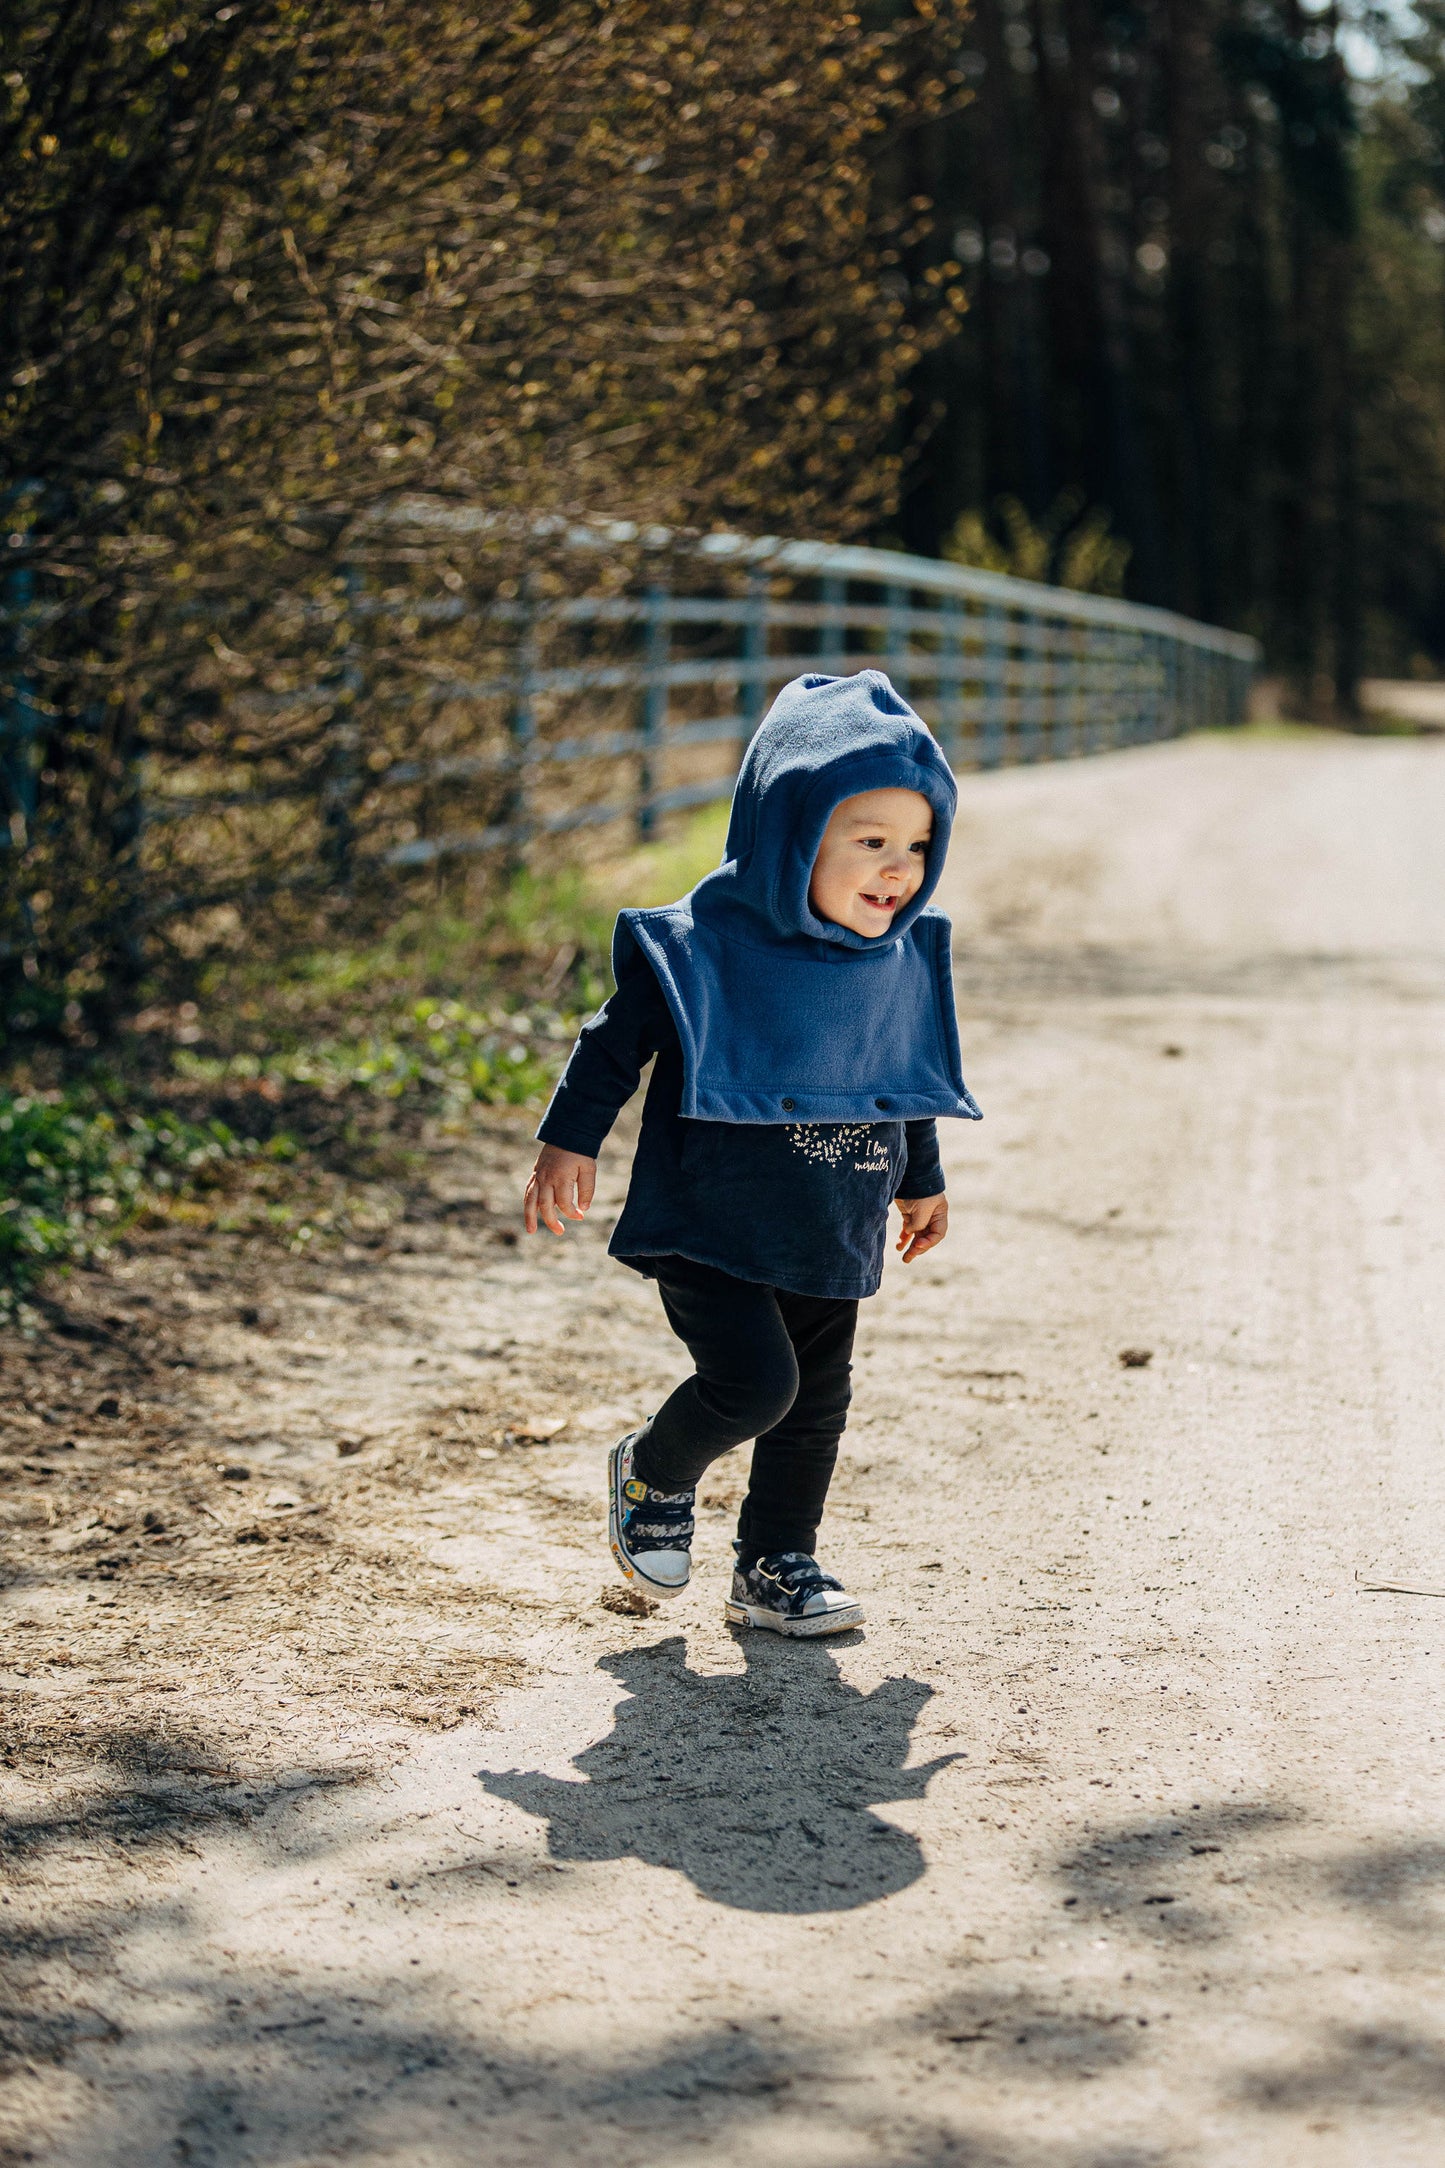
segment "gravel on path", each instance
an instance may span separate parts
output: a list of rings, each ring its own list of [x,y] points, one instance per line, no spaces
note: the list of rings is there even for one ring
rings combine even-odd
[[[414,1227],[409,1248],[277,1280],[265,1333],[190,1266],[172,1331],[191,1432],[135,1401],[131,1516],[168,1466],[183,1538],[161,1563],[99,1567],[125,1530],[16,1518],[26,1562],[0,1593],[0,1685],[45,1752],[6,1769],[2,2160],[115,2168],[161,2163],[646,2168],[763,2156],[801,2168],[1378,2168],[1445,2158],[1445,1605],[1358,1589],[1356,1576],[1445,1584],[1445,745],[1300,736],[1201,739],[967,783],[945,900],[956,915],[964,1064],[986,1121],[949,1127],[950,1240],[864,1307],[852,1424],[824,1548],[866,1602],[867,1631],[829,1644],[739,1640],[720,1621],[736,1469],[707,1480],[694,1586],[664,1613],[632,1615],[607,1575],[602,1482],[605,1445],[678,1371],[652,1289],[602,1257],[626,1154],[609,1155],[597,1221],[555,1246],[499,1238],[526,1136],[494,1131],[451,1176],[490,1204]],[[140,1261],[130,1288],[157,1300],[160,1264]],[[109,1732],[78,1758],[74,1739],[104,1709]]]

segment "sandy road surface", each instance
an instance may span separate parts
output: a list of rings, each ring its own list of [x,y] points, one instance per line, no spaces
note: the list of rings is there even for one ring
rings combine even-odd
[[[43,2027],[21,2051],[9,2099],[12,2158],[71,2164],[636,2164],[786,2160],[794,2168],[1235,2168],[1438,2163],[1445,2155],[1445,1603],[1355,1590],[1356,1569],[1445,1584],[1445,746],[1203,740],[969,784],[952,873],[966,1069],[988,1119],[950,1130],[951,1240],[865,1307],[853,1424],[826,1547],[868,1603],[867,1633],[832,1645],[739,1644],[719,1623],[732,1473],[706,1486],[697,1582],[663,1617],[603,1609],[602,1447],[676,1371],[650,1288],[602,1262],[602,1226],[556,1250],[417,1246],[295,1293],[278,1336],[244,1347],[219,1298],[190,1317],[194,1419],[282,1473],[371,1558],[349,1613],[312,1577],[247,1634],[193,1649],[193,1761],[89,1784],[69,1764],[10,1787],[22,1847],[0,1936]],[[337,1692],[371,1606],[393,1605],[397,1664],[474,1669],[486,1713],[422,1734]],[[35,1570],[2,1599],[38,1629],[138,1599]],[[477,1447],[458,1405],[521,1408],[528,1399],[574,1421],[549,1445]],[[348,1425],[378,1441],[338,1464],[332,1439]],[[60,1694],[32,1668],[12,1692]]]

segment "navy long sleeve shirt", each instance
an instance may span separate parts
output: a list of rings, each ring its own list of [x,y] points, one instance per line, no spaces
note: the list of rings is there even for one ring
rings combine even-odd
[[[619,1260],[650,1276],[652,1258],[678,1254],[747,1280],[813,1296],[854,1299],[875,1293],[881,1278],[891,1200],[939,1195],[945,1187],[933,1118],[850,1124],[745,1124],[681,1118],[682,1050],[669,1009],[651,971],[631,976],[582,1031],[537,1133],[542,1142],[594,1158],[649,1062],[656,1055],[625,1205],[608,1248]]]

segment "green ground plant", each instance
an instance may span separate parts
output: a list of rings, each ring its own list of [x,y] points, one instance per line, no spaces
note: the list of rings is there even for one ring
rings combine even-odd
[[[720,858],[728,811],[721,805],[695,815],[672,836],[591,868],[522,869],[477,910],[413,905],[378,941],[353,947],[328,945],[305,949],[279,965],[246,956],[211,964],[202,975],[195,1002],[156,1016],[162,1027],[183,1014],[170,1066],[189,1085],[266,1082],[283,1089],[304,1088],[331,1099],[348,1092],[393,1101],[417,1095],[454,1111],[467,1103],[527,1107],[545,1100],[580,1021],[610,991],[610,942],[618,908],[667,901],[685,892]]]
[[[414,907],[372,945],[315,947],[278,961],[248,955],[206,966],[190,1000],[157,999],[100,1068],[47,1079],[16,1067],[0,1087],[0,1319],[19,1316],[49,1271],[101,1260],[118,1235],[141,1224],[179,1224],[276,1239],[294,1250],[329,1236],[364,1235],[376,1210],[356,1186],[410,1168],[437,1127],[454,1131],[485,1108],[530,1117],[545,1103],[581,1021],[607,995],[611,925],[620,905],[665,902],[688,889],[720,857],[726,808],[698,813],[673,836],[590,870],[521,871],[478,911]]]
[[[169,1111],[100,1104],[95,1090],[34,1096],[0,1091],[0,1318],[11,1318],[46,1272],[56,1266],[97,1259],[151,1200],[182,1189],[194,1190],[221,1177],[230,1163],[255,1155],[261,1147],[215,1120],[196,1123]]]

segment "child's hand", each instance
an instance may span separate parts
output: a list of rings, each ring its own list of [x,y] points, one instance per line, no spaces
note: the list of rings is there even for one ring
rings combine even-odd
[[[560,1218],[582,1220],[594,1196],[597,1160],[549,1145],[542,1146],[524,1195],[524,1224],[528,1234],[537,1232],[539,1221],[558,1237],[564,1233]]]
[[[903,1253],[903,1262],[911,1262],[942,1242],[947,1232],[948,1208],[946,1195],[917,1199],[896,1199],[903,1223],[896,1247]]]

